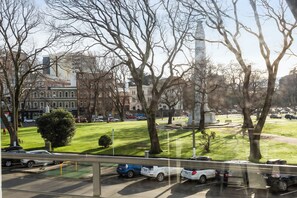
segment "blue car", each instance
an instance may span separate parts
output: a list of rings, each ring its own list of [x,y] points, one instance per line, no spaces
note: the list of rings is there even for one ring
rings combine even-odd
[[[117,173],[121,176],[128,176],[126,177],[131,178],[135,176],[136,175],[140,175],[141,167],[142,167],[141,165],[127,164],[119,164],[117,168]]]

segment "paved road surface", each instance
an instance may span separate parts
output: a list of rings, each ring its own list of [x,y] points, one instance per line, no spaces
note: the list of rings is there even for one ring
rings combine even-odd
[[[178,182],[176,178],[172,178],[168,180],[161,182],[151,179],[147,179],[141,176],[132,179],[119,177],[114,173],[102,174],[102,197],[116,198],[120,197],[139,198],[137,197],[148,198],[154,197],[161,198],[179,198],[183,197],[194,198],[215,198],[219,197],[224,198],[231,198],[235,197],[246,198],[274,198],[278,197],[289,198],[297,197],[296,191],[297,187],[291,187],[287,193],[279,194],[272,194],[265,190],[248,189],[240,187],[229,187],[225,189],[211,181],[204,185],[199,184],[195,182],[186,181]],[[92,197],[93,188],[92,187],[92,179],[79,179],[56,177],[50,177],[40,173],[11,172],[6,170],[4,170],[2,174],[2,192],[4,198],[18,197],[23,198],[30,198],[75,197]]]

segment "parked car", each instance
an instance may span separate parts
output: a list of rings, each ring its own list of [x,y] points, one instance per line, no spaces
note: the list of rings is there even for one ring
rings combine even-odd
[[[146,120],[148,119],[144,116],[139,116],[135,118],[138,120]]]
[[[94,117],[93,122],[104,122],[104,120],[100,118],[95,118]]]
[[[230,166],[229,164],[228,168],[220,170],[216,170],[216,175],[215,177],[219,184],[223,184],[224,187],[226,187],[230,185],[239,186],[248,186],[248,174],[246,169],[242,168],[241,164],[247,164],[252,162],[241,160],[232,160],[230,161],[226,161],[226,163],[230,163]]]
[[[119,164],[117,167],[117,173],[121,176],[128,176],[126,177],[131,178],[137,175],[140,175],[141,167],[142,167],[141,165],[127,164]]]
[[[22,159],[21,161],[22,165],[28,167],[28,168],[32,168],[34,166],[39,165],[56,164],[61,163],[63,162],[59,162],[51,160],[36,159],[32,160],[34,159]],[[35,150],[33,151],[28,151],[27,154],[37,154],[50,155],[54,155],[54,154],[49,152],[45,150]]]
[[[126,119],[136,119],[136,116],[132,115],[128,115],[127,114]]]
[[[297,174],[295,175],[280,173],[279,171],[275,171],[270,174],[265,174],[264,177],[266,180],[268,186],[270,186],[272,191],[277,192],[286,192],[289,186],[297,184]],[[273,160],[269,160],[265,163],[270,164],[286,165],[287,164],[286,160],[276,159],[271,159]]]
[[[109,122],[118,122],[120,120],[117,118],[110,117],[108,118]]]
[[[290,114],[286,114],[285,117],[287,119],[297,119],[297,116],[295,116]]]
[[[208,179],[210,179],[215,178],[216,174],[216,170],[212,169],[203,169],[187,168],[183,168],[181,172],[181,177],[186,179],[200,181],[198,182],[203,184],[206,183]],[[209,157],[203,156],[198,156],[200,157],[191,158],[191,160],[196,160],[209,161],[213,160]]]
[[[24,121],[24,123],[34,123],[36,121],[33,119],[29,119],[25,118]]]
[[[143,166],[141,169],[141,175],[143,175],[147,177],[155,178],[160,182],[164,180],[165,178],[166,177],[175,175],[179,175],[181,172],[181,168],[177,167],[173,167],[155,166]]]
[[[2,166],[10,167],[11,166],[16,165],[20,165],[21,163],[21,159],[8,159],[2,158]],[[16,147],[8,147],[0,150],[3,152],[16,153],[26,153],[26,151],[22,149],[23,148],[18,146]]]
[[[270,118],[281,119],[283,117],[280,115],[276,114],[272,114],[271,113]]]
[[[88,122],[87,118],[83,117],[77,117],[75,120],[76,123],[84,123]]]

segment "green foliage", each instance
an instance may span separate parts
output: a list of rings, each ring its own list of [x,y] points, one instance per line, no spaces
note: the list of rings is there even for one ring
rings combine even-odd
[[[101,146],[103,146],[105,148],[110,147],[108,146],[112,145],[112,141],[110,137],[108,135],[104,135],[100,137],[98,141],[98,145]]]
[[[75,122],[74,118],[70,112],[60,109],[56,110],[54,110],[50,113],[43,114],[41,117],[36,120],[37,128],[37,132],[41,134],[42,138],[46,140],[51,142],[53,148],[54,147],[58,147],[68,145],[71,141],[71,140],[75,133]]]

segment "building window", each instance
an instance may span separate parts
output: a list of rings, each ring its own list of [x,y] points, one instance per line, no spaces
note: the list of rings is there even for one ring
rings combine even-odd
[[[71,94],[71,98],[74,98],[74,92],[72,90]]]
[[[59,107],[62,108],[63,106],[62,102],[59,102]]]
[[[62,98],[63,96],[63,94],[60,90],[59,95],[59,97]]]
[[[65,102],[65,108],[69,108],[69,102]]]
[[[65,98],[68,98],[68,92],[65,92]]]
[[[44,102],[40,102],[40,108],[44,108]]]
[[[54,91],[52,95],[53,98],[57,97],[56,96],[56,92]]]
[[[33,94],[33,98],[37,98],[37,92],[34,92]]]
[[[37,108],[38,105],[37,102],[34,102],[33,104],[33,108]]]
[[[44,97],[44,92],[40,92],[40,97]]]
[[[56,106],[56,102],[53,102],[52,105],[53,108],[57,107]]]
[[[135,91],[132,91],[132,95],[136,95]]]
[[[71,102],[71,108],[75,108],[75,103],[73,102]]]

